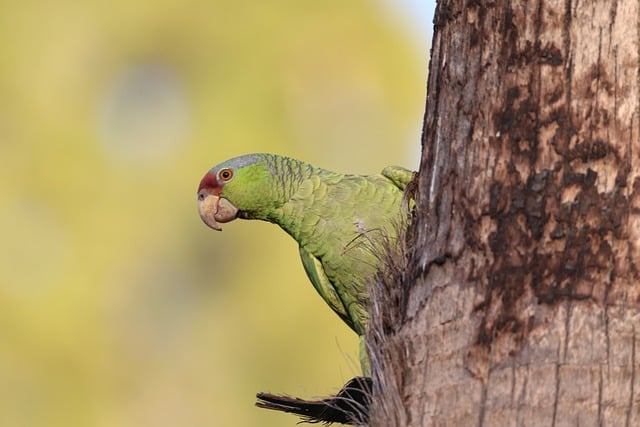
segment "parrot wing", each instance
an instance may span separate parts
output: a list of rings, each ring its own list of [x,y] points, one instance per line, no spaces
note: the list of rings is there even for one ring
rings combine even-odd
[[[381,172],[383,176],[387,178],[398,188],[403,191],[406,187],[411,181],[413,177],[414,172],[408,169],[398,166],[389,166],[384,168]]]
[[[403,203],[405,214],[411,216],[415,206],[415,196],[417,188],[417,184],[412,180],[417,173],[405,168],[398,166],[388,166],[383,169],[381,173],[384,177],[388,179],[399,189],[404,192],[403,199]]]
[[[334,286],[326,275],[320,260],[303,248],[299,247],[302,263],[307,274],[314,287],[326,302],[340,317],[347,324],[354,330],[354,324],[342,300],[336,291]]]

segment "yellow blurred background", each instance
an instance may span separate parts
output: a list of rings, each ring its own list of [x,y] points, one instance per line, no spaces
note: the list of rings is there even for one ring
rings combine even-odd
[[[373,1],[139,1],[90,2],[67,0],[55,2],[3,2],[0,17],[0,357],[0,426],[294,426],[297,418],[254,408],[255,392],[268,391],[311,397],[330,394],[359,372],[356,338],[320,300],[303,273],[295,242],[270,223],[240,221],[225,225],[221,234],[202,225],[196,210],[196,187],[205,171],[222,160],[244,153],[266,151],[288,155],[343,172],[376,173],[389,163],[417,168],[425,89],[427,44],[387,7]]]

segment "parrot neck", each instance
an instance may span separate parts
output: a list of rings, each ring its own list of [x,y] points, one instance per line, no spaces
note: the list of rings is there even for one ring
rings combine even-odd
[[[309,214],[313,215],[312,210],[318,207],[317,192],[318,188],[324,180],[338,174],[313,166],[307,163],[285,157],[275,156],[270,159],[268,164],[273,176],[273,180],[270,186],[271,190],[272,208],[263,212],[264,216],[259,218],[278,225],[296,240],[301,242],[304,227],[305,219]],[[315,203],[309,203],[315,199]]]
[[[292,236],[296,237],[296,223],[300,215],[304,215],[304,207],[300,202],[300,190],[306,187],[311,177],[326,172],[307,163],[294,159],[277,155],[265,154],[262,162],[270,173],[270,178],[264,187],[264,191],[259,194],[259,199],[255,203],[255,207],[247,211],[241,212],[240,217],[247,219],[254,219],[266,221],[279,225]]]

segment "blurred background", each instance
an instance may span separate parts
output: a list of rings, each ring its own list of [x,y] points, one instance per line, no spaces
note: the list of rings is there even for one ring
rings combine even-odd
[[[418,168],[433,2],[380,0],[309,2],[278,0],[263,2],[225,1],[116,1],[94,4],[84,1],[65,0],[54,2],[3,2],[0,17],[0,356],[0,426],[294,426],[297,418],[254,408],[255,392],[266,391],[313,397],[330,394],[359,372],[356,337],[323,303],[304,275],[295,242],[275,226],[261,222],[235,221],[216,234],[201,223],[196,210],[196,186],[206,170],[227,158],[250,152],[274,152],[299,158],[336,171],[375,174],[389,163]]]

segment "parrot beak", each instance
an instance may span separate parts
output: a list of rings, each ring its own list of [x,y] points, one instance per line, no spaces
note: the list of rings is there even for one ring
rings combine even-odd
[[[205,189],[203,189],[198,192],[198,208],[200,216],[204,223],[211,228],[217,231],[221,231],[222,229],[218,223],[225,223],[231,221],[236,218],[238,210],[231,202],[224,198],[220,198],[219,195],[210,193]]]

